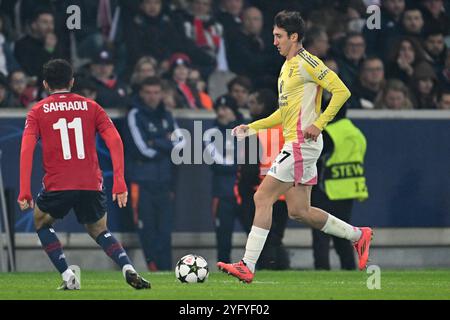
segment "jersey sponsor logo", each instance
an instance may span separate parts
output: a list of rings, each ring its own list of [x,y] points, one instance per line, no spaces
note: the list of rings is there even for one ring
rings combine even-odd
[[[323,80],[328,73],[329,73],[330,69],[327,69],[323,71],[319,74],[318,79],[319,80]]]
[[[284,85],[284,80],[281,80],[279,87],[279,94],[282,94]]]
[[[289,79],[292,75],[294,70],[295,69],[291,68],[288,75]]]
[[[88,106],[86,101],[70,101],[68,102],[54,102],[43,104],[43,109],[44,113],[47,113],[55,111],[86,111],[88,110]]]

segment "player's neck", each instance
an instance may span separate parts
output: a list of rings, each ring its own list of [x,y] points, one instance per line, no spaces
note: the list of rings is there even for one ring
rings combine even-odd
[[[287,56],[286,55],[286,60],[288,61],[297,55],[299,52],[300,51],[304,49],[301,43],[295,43],[297,44],[293,44]]]

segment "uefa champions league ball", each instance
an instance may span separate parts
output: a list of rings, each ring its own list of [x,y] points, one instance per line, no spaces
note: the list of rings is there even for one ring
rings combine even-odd
[[[188,254],[180,259],[176,265],[175,269],[175,273],[176,277],[180,282],[185,283],[200,283],[204,282],[207,278],[209,274],[207,261],[202,257],[198,255],[192,254]]]

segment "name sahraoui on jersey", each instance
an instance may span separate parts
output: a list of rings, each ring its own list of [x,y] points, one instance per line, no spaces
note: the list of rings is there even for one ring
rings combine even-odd
[[[44,104],[43,107],[44,112],[46,113],[54,111],[86,111],[88,110],[88,106],[86,101],[70,101],[68,102],[53,102]]]

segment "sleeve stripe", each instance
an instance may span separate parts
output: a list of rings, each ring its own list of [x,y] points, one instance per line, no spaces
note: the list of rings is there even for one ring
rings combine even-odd
[[[307,55],[302,52],[299,53],[300,57],[301,57],[309,64],[314,68],[320,65],[319,64],[318,62],[317,62],[311,57]]]
[[[157,152],[155,149],[148,147],[144,140],[143,139],[138,127],[137,128],[136,119],[137,109],[133,109],[129,112],[128,117],[128,125],[134,142],[140,152],[145,156],[150,158],[154,158],[156,156]]]

